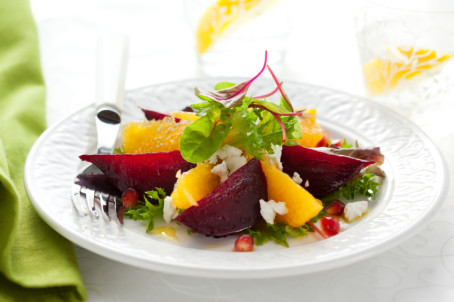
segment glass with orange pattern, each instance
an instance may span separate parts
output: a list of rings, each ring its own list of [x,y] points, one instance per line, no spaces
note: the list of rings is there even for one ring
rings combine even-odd
[[[356,18],[357,39],[361,63],[363,70],[365,86],[371,98],[408,117],[420,126],[430,134],[442,134],[454,130],[454,120],[451,116],[454,112],[454,5],[453,1],[440,0],[428,1],[394,1],[384,0],[378,1],[369,0],[361,2]]]

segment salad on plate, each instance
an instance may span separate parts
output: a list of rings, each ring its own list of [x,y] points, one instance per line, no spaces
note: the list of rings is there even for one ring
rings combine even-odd
[[[233,251],[249,251],[270,241],[288,247],[288,238],[297,238],[312,235],[324,240],[348,228],[350,223],[367,214],[370,202],[375,201],[385,174],[379,167],[385,161],[379,147],[361,148],[358,144],[339,139],[334,140],[316,121],[316,109],[294,108],[283,86],[267,63],[267,52],[265,62],[259,73],[251,79],[239,84],[220,81],[211,92],[195,88],[195,94],[200,101],[178,112],[163,113],[143,108],[144,119],[123,125],[119,147],[113,155],[81,155],[79,159],[95,164],[104,173],[89,180],[98,189],[121,197],[122,204],[118,209],[118,220],[131,219],[145,222],[145,232],[152,233],[160,225],[158,233],[165,233],[167,238],[176,241],[175,227],[183,226],[194,240],[203,236],[214,237],[236,236]],[[248,90],[257,78],[267,69],[276,85],[259,95],[248,95]],[[272,100],[279,96],[279,104]]]

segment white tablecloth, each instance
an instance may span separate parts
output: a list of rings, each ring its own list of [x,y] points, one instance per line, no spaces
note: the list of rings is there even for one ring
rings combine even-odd
[[[451,187],[442,207],[421,232],[392,249],[375,257],[328,272],[286,278],[242,281],[191,278],[143,270],[112,261],[76,246],[76,250],[90,301],[259,301],[399,301],[454,301],[454,185],[454,128],[450,133],[443,136],[432,135],[445,158],[449,169]],[[183,2],[179,0],[165,1],[140,0],[128,1],[82,1],[31,0],[39,31],[45,79],[48,87],[47,106],[47,118],[49,126],[63,116],[94,101],[95,37],[99,29],[127,31],[131,38],[131,53],[127,81],[127,89],[164,82],[204,76],[199,70],[195,56],[193,41],[185,22]],[[285,65],[279,77],[283,80],[306,82],[365,97],[356,45],[354,27],[353,0],[344,1],[326,0],[318,3],[292,0],[291,18],[294,24]]]

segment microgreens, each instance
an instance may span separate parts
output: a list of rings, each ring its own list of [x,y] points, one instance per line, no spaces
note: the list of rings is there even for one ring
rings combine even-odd
[[[195,163],[206,160],[224,144],[228,144],[244,150],[251,155],[260,160],[265,153],[273,153],[272,145],[292,145],[296,144],[295,140],[302,137],[298,116],[302,116],[303,110],[295,111],[282,89],[283,82],[279,82],[267,64],[267,53],[265,53],[265,62],[260,72],[250,80],[237,85],[227,82],[218,83],[215,87],[215,91],[202,91],[195,87],[195,93],[204,102],[191,105],[200,118],[187,126],[180,140],[180,152],[185,160]],[[247,91],[253,82],[262,74],[267,66],[277,85],[271,92],[253,97],[246,96]],[[282,94],[280,105],[266,100],[278,91]]]
[[[378,188],[380,183],[375,180],[376,175],[372,173],[367,173],[357,178],[350,181],[345,185],[333,192],[328,195],[323,197],[322,201],[325,205],[329,204],[332,200],[341,199],[349,200],[353,200],[357,198],[365,197],[371,200],[375,199],[378,192]]]
[[[217,101],[224,105],[227,108],[231,107],[239,103],[243,100],[246,95],[248,89],[253,82],[262,74],[265,69],[267,60],[267,52],[265,52],[265,62],[262,68],[259,73],[250,80],[237,85],[224,88],[226,89],[219,88],[214,91],[206,92],[208,91],[200,91],[196,86],[195,91],[196,95],[204,96]]]
[[[284,102],[287,106],[285,107],[287,108],[291,111],[293,112],[294,110],[292,105],[287,96],[284,92],[280,86],[278,86],[278,88],[282,96],[282,98]],[[277,85],[279,82],[278,80],[271,68],[267,65],[267,67],[271,75],[276,83]],[[282,105],[282,100],[281,103]]]
[[[124,211],[123,215],[130,218],[134,220],[143,220],[148,221],[148,225],[146,231],[147,233],[154,229],[154,224],[156,218],[162,218],[163,213],[163,209],[164,199],[166,197],[166,193],[160,188],[156,188],[156,190],[152,191],[145,192],[144,203],[140,203],[135,206],[134,207]],[[153,200],[157,202],[157,204],[152,204],[149,199]]]
[[[290,226],[286,224],[281,223],[271,224],[262,224],[258,223],[252,228],[245,232],[249,234],[254,238],[254,244],[258,246],[262,245],[270,241],[274,242],[285,247],[289,247],[287,239],[287,236],[290,236],[294,238],[303,237],[307,235],[310,230],[307,224],[300,227],[296,228]]]

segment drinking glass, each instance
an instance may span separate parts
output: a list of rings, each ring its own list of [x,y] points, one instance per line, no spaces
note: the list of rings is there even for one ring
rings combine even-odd
[[[365,85],[371,98],[408,117],[420,126],[430,134],[440,134],[454,128],[454,55],[454,1],[443,1],[439,0],[427,1],[395,1],[383,0],[379,2],[372,0],[364,0],[359,8],[356,19],[357,38],[361,63],[363,70]]]
[[[290,23],[286,8],[286,1],[271,0],[188,0],[185,3],[186,15],[194,36],[198,60],[203,73],[213,76],[251,76],[263,62],[265,51],[268,50],[268,64],[278,72],[284,60],[290,29]]]

